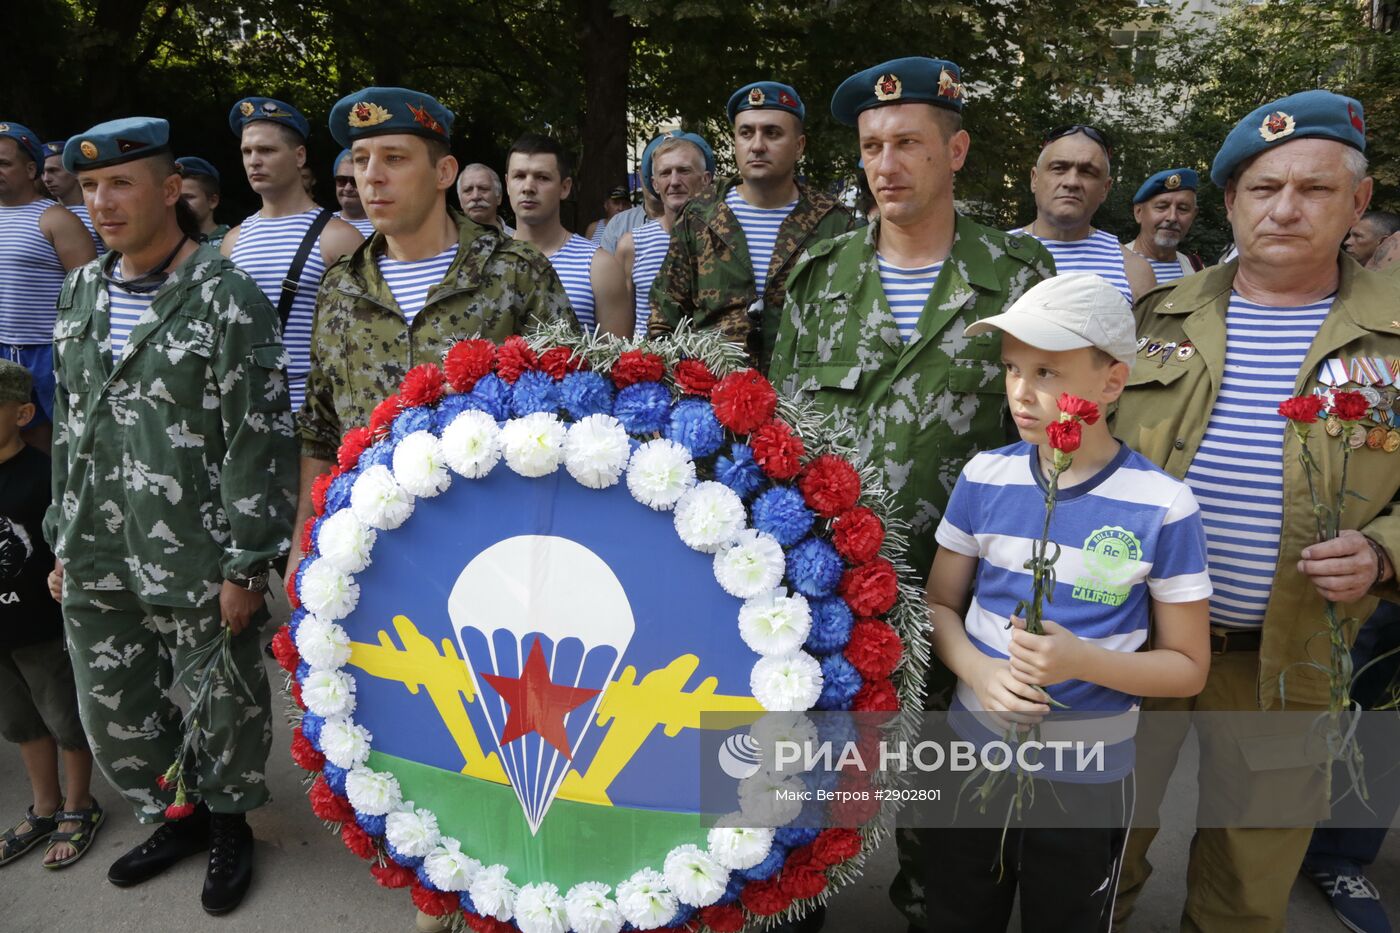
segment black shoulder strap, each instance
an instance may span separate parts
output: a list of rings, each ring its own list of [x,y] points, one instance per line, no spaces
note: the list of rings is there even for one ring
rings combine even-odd
[[[299,280],[311,251],[315,247],[324,228],[332,217],[332,211],[323,207],[306,232],[289,267],[282,284],[277,309],[282,331],[285,332],[294,301],[299,291]]]

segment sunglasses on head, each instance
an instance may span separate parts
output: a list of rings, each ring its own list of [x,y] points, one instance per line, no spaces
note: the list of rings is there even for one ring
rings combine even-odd
[[[334,182],[335,186],[340,187],[346,186],[355,187],[356,184],[354,176],[335,175],[334,178]]]
[[[1042,149],[1054,141],[1077,133],[1081,133],[1102,147],[1110,159],[1112,159],[1114,148],[1106,134],[1092,126],[1080,124],[1072,124],[1053,129],[1046,133],[1042,141]]]

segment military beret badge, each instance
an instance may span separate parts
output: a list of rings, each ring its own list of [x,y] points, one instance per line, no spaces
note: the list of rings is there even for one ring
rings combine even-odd
[[[1259,128],[1259,134],[1264,140],[1271,142],[1280,139],[1293,133],[1296,125],[1295,118],[1291,115],[1282,111],[1275,111],[1266,115]]]
[[[748,100],[752,107],[761,107],[764,103],[766,98],[762,89],[758,87],[754,87],[749,91]]]
[[[239,104],[239,111],[242,116],[247,117],[251,116],[255,113],[255,108],[251,101],[247,101],[245,100]]]
[[[425,107],[416,106],[410,103],[407,106],[416,122],[425,128],[435,133],[445,136],[448,134],[439,122],[430,115]]]
[[[902,93],[902,82],[897,75],[891,73],[881,75],[874,86],[874,94],[879,101],[889,101],[898,99]]]
[[[91,160],[97,158],[99,151],[97,146],[89,140],[85,140],[80,143],[79,149],[84,158]]]
[[[1177,190],[1181,186],[1182,180],[1180,174],[1173,173],[1163,183],[1165,189],[1171,191]]]
[[[347,121],[350,126],[360,128],[374,126],[385,122],[392,118],[390,112],[378,104],[362,101],[350,108]]]

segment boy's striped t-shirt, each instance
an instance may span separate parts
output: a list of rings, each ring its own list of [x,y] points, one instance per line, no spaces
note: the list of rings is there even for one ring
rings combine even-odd
[[[1220,389],[1198,449],[1185,478],[1201,507],[1209,546],[1209,566],[1214,592],[1211,604],[1211,622],[1217,625],[1246,628],[1262,625],[1279,558],[1283,500],[1283,444],[1287,422],[1276,413],[1279,403],[1294,395],[1299,371],[1315,336],[1331,308],[1333,297],[1300,307],[1258,306],[1233,293],[1227,310],[1225,363]]]
[[[783,222],[797,205],[797,199],[780,208],[759,208],[749,204],[740,194],[737,186],[729,189],[725,197],[725,203],[734,214],[743,231],[751,261],[757,297],[763,299],[770,264],[779,230]]]
[[[921,315],[943,266],[943,262],[915,268],[905,268],[896,266],[877,254],[878,268],[882,289],[895,319],[902,340],[908,343],[914,335]]]

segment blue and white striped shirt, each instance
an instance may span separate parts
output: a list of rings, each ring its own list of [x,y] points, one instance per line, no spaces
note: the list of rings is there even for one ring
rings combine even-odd
[[[40,198],[26,204],[13,207],[0,207],[0,343],[19,345],[38,345],[52,343],[57,302],[66,271],[54,247],[39,228],[40,218],[45,211],[58,205],[54,200]]]
[[[361,233],[363,237],[367,239],[371,237],[375,231],[372,223],[367,217],[359,220],[349,218],[343,215],[343,212],[338,211],[333,215],[335,219],[344,221],[352,226]]]
[[[1270,307],[1250,303],[1233,293],[1227,312],[1225,365],[1221,386],[1200,445],[1185,477],[1201,506],[1209,544],[1209,567],[1215,594],[1211,602],[1211,622],[1216,625],[1246,628],[1262,625],[1279,557],[1283,496],[1282,463],[1286,420],[1277,415],[1278,404],[1293,395],[1298,374],[1310,346],[1331,307],[1332,298],[1300,307]]]
[[[382,253],[375,256],[376,263],[407,323],[411,324],[414,318],[424,307],[430,290],[443,281],[458,251],[458,243],[453,243],[447,250],[433,257],[421,260],[407,261],[394,260]]]
[[[230,258],[257,283],[275,310],[280,299],[282,283],[303,238],[322,208],[317,207],[299,214],[265,219],[258,212],[243,221]],[[298,281],[299,287],[282,337],[288,360],[287,374],[292,412],[299,410],[303,401],[306,380],[310,369],[310,347],[314,306],[319,285],[325,271],[323,256],[318,244],[311,249]]]
[[[916,268],[906,268],[895,266],[877,254],[878,269],[882,288],[899,329],[901,339],[907,343],[913,336],[924,308],[943,266],[943,262]]]
[[[98,257],[104,255],[107,250],[105,243],[96,231],[85,204],[78,204],[74,205],[65,205],[69,211],[76,215],[87,229],[94,243]]]
[[[1167,261],[1160,261],[1146,257],[1144,257],[1152,268],[1157,284],[1162,284],[1182,278],[1186,274],[1178,260]]]
[[[596,328],[596,313],[595,300],[591,278],[591,266],[594,254],[599,247],[591,241],[573,233],[561,247],[547,257],[559,277],[581,327],[587,332]]]
[[[120,361],[133,329],[150,307],[157,292],[137,293],[130,292],[116,283],[108,282],[107,289],[110,301],[109,310],[109,328],[111,352],[114,363]],[[120,278],[120,260],[114,264],[113,277]]]
[[[1117,238],[1103,230],[1095,229],[1088,237],[1074,241],[1053,240],[1036,236],[1037,240],[1044,245],[1053,257],[1057,274],[1072,272],[1089,272],[1101,276],[1122,293],[1131,306],[1134,300],[1124,266],[1123,249]],[[1023,235],[1029,233],[1024,229],[1015,229],[1009,233]]]
[[[634,255],[631,275],[634,294],[635,327],[634,335],[645,335],[650,315],[650,292],[669,249],[670,234],[659,222],[652,220],[630,231],[633,239]]]
[[[601,247],[603,235],[606,228],[607,218],[601,218],[594,224],[594,231],[592,235],[589,239],[594,245]]]
[[[725,197],[726,204],[735,215],[743,231],[751,262],[758,299],[763,299],[770,264],[779,230],[783,222],[797,205],[797,199],[780,208],[757,208],[745,201],[736,186],[729,189]]]

